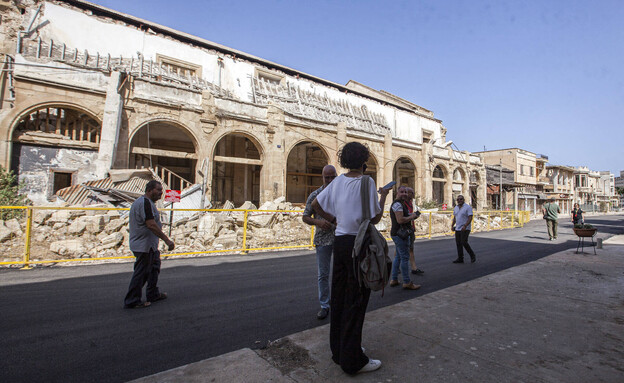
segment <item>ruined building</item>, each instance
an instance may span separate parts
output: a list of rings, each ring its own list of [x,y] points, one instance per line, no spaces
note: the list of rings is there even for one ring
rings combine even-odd
[[[184,190],[195,187],[214,205],[229,200],[238,205],[248,200],[258,205],[284,195],[291,203],[303,203],[307,195],[322,184],[321,169],[327,163],[337,165],[337,152],[345,142],[356,140],[369,146],[372,154],[367,170],[379,186],[391,180],[414,187],[420,197],[452,205],[454,197],[461,192],[474,207],[483,208],[486,199],[485,168],[479,156],[454,150],[446,139],[446,129],[431,111],[386,92],[375,90],[354,81],[341,85],[178,31],[83,1],[0,0],[0,20],[2,72],[0,87],[0,164],[16,171],[30,198],[40,204],[69,187],[85,184],[95,188],[116,183],[115,174],[124,169],[140,169],[163,181],[167,188]]]

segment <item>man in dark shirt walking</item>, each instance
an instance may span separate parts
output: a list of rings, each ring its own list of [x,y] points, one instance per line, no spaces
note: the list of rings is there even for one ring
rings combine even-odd
[[[162,186],[158,181],[152,180],[146,184],[145,194],[137,199],[131,206],[129,217],[129,246],[136,259],[132,276],[127,294],[124,300],[124,308],[140,308],[147,307],[153,302],[167,298],[167,294],[159,291],[157,285],[161,262],[158,247],[159,237],[166,243],[170,251],[174,249],[174,243],[163,233],[159,213],[154,203],[162,198],[163,190]],[[142,289],[147,281],[146,297],[146,302],[141,301]]]

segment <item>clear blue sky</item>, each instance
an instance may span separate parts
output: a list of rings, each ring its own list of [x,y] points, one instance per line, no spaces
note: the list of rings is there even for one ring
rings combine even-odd
[[[484,1],[480,0],[366,1],[288,1],[284,0],[236,1],[94,0],[98,4],[204,38],[340,84],[352,79],[376,89],[385,90],[433,111],[448,130],[447,137],[461,150],[477,151],[516,147],[547,155],[551,164],[578,166],[583,164],[593,170],[609,170],[618,176],[624,165],[624,2],[617,0],[570,1],[520,0]]]

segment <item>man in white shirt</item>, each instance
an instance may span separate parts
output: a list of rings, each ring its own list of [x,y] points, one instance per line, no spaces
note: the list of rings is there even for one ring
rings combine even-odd
[[[471,206],[465,203],[464,196],[460,194],[457,198],[457,204],[454,209],[454,214],[452,224],[452,228],[455,232],[455,236],[458,256],[452,263],[463,263],[464,254],[463,249],[465,248],[469,254],[471,259],[471,263],[476,262],[476,256],[474,252],[468,244],[468,239],[471,229],[471,224],[473,217],[473,211]]]

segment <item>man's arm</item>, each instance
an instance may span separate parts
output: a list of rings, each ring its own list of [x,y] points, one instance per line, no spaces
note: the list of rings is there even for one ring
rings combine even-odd
[[[454,230],[455,228],[456,222],[456,218],[454,214],[453,217],[451,226],[451,230]]]
[[[319,215],[312,207],[312,202],[316,199],[314,198],[311,202],[310,197],[314,196],[312,193],[306,203],[306,207],[303,212],[302,221],[307,224],[312,226],[313,225],[318,227],[326,231],[332,230],[332,225],[326,220],[322,218],[312,218],[312,212],[315,212],[317,217]]]
[[[408,223],[416,219],[416,213],[413,213],[406,216],[403,214],[403,210],[399,210],[401,211],[394,211],[395,217],[397,221],[398,224],[403,224]]]
[[[465,231],[468,225],[470,225],[473,219],[473,215],[469,215],[468,218],[469,216],[467,223],[464,225],[463,225],[461,230],[464,231]]]
[[[322,209],[316,198],[312,201],[312,208],[315,212],[317,214],[328,222],[336,224],[335,223],[336,218]]]
[[[145,222],[147,228],[151,230],[155,235],[161,239],[167,244],[168,248],[169,251],[173,250],[175,246],[173,241],[170,240],[162,231],[158,226],[155,221],[154,219],[147,219]]]

